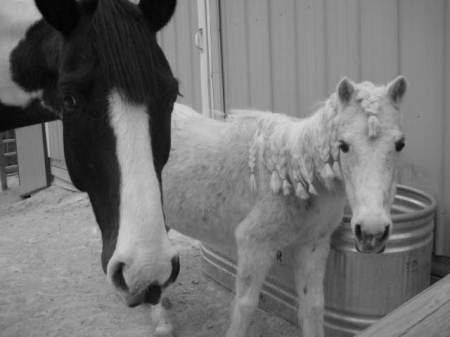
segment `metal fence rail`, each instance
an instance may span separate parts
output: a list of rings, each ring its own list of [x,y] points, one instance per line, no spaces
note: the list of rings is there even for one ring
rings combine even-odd
[[[0,180],[1,190],[5,190],[8,188],[7,179],[8,175],[14,175],[18,174],[18,168],[17,153],[15,135],[14,130],[0,133]]]

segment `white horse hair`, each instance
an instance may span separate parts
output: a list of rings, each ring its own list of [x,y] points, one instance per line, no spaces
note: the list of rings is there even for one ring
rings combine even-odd
[[[337,91],[310,117],[299,119],[276,113],[240,110],[233,112],[222,121],[204,118],[187,106],[176,105],[173,115],[172,130],[172,151],[163,176],[166,222],[173,228],[212,245],[229,251],[232,247],[225,247],[228,238],[236,243],[238,261],[235,299],[227,337],[245,336],[251,316],[257,305],[259,293],[278,250],[292,245],[295,252],[295,277],[299,303],[298,315],[304,337],[324,337],[323,321],[324,307],[323,280],[331,235],[340,223],[347,197],[353,213],[352,224],[357,250],[367,253],[382,252],[392,227],[390,208],[394,197],[397,154],[404,146],[404,139],[399,126],[399,106],[407,87],[404,77],[399,77],[386,86],[376,86],[367,82],[356,84],[345,78],[338,84]]]

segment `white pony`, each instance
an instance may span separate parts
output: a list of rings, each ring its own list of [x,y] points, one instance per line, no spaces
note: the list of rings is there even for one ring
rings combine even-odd
[[[235,236],[238,261],[235,298],[227,337],[245,336],[253,312],[256,308],[261,287],[278,251],[292,245],[295,251],[295,277],[299,303],[298,317],[304,337],[324,337],[323,325],[324,303],[323,282],[331,235],[340,223],[347,197],[353,214],[351,222],[357,249],[363,253],[383,252],[392,226],[390,210],[395,192],[396,162],[405,142],[400,126],[399,108],[407,86],[404,77],[399,77],[386,86],[377,86],[368,82],[357,84],[345,78],[338,84],[336,94],[331,95],[319,110],[308,118],[298,119],[275,113],[244,111],[233,112],[225,121],[207,119],[186,106],[176,105],[173,115],[172,151],[164,173],[165,212],[168,224],[173,228],[203,241],[219,245],[226,241],[225,235]]]

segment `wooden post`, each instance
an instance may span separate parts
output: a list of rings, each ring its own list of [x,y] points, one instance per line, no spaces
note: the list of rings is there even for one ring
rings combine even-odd
[[[3,141],[4,137],[4,133],[0,133],[0,190],[3,191],[7,189],[8,188],[7,183],[6,167],[7,165],[6,159],[4,155],[4,146]]]
[[[425,290],[361,333],[358,337],[450,337],[450,274]]]

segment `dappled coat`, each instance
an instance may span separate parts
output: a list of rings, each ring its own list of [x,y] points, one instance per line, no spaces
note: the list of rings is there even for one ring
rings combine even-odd
[[[252,212],[257,213],[259,208],[270,216],[254,217],[258,235],[271,236],[272,249],[280,249],[295,240],[314,240],[338,226],[342,213],[342,187],[333,168],[333,160],[330,156],[328,140],[323,140],[324,144],[313,144],[313,139],[296,127],[297,119],[275,113],[248,111],[235,111],[224,120],[207,119],[188,107],[176,104],[172,122],[172,149],[169,161],[163,174],[164,184],[165,211],[169,226],[221,249],[235,255],[235,247],[229,245],[234,239],[234,232],[238,224]],[[302,223],[309,224],[311,220],[318,223],[314,229],[302,227]],[[315,151],[326,146],[325,155]],[[312,203],[310,196],[319,194]],[[295,141],[302,136],[306,142]],[[328,211],[320,214],[319,207]],[[319,193],[327,189],[333,193]]]

